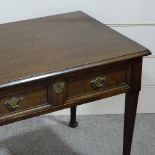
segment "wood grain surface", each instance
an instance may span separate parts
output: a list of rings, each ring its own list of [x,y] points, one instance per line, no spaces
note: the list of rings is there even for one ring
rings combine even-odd
[[[44,75],[58,71],[61,71],[77,67],[90,65],[94,65],[99,62],[105,64],[111,62],[123,60],[150,54],[149,50],[126,37],[120,34],[85,14],[79,11],[80,12],[76,12],[59,15],[52,16],[24,21],[0,25],[0,86],[11,81],[15,81],[19,82],[19,79],[29,79],[30,77],[34,77],[43,78],[39,75]]]

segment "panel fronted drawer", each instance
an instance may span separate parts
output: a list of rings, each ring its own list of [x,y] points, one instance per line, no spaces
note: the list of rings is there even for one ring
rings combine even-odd
[[[97,92],[117,87],[126,83],[126,71],[124,67],[122,66],[120,66],[113,69],[107,70],[102,70],[92,73],[87,74],[89,75],[81,75],[80,77],[76,77],[69,79],[68,78],[67,85],[67,90],[68,98],[77,97],[82,95],[86,95],[88,94]]]
[[[48,100],[48,94],[47,96],[48,89],[46,85],[33,85],[29,87],[27,86],[17,87],[2,91],[1,90],[0,97],[0,116],[8,115],[12,115],[10,114],[21,112],[32,109],[36,109],[35,108],[44,106],[49,105]]]

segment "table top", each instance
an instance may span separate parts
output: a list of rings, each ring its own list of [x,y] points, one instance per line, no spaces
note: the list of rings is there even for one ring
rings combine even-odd
[[[14,81],[19,82],[23,79],[27,79],[31,80],[35,77],[39,79],[52,74],[57,73],[61,73],[68,70],[80,67],[85,67],[91,65],[95,65],[99,63],[107,64],[112,62],[129,59],[136,57],[150,54],[150,51],[146,48],[133,41],[108,27],[82,12],[78,11],[79,12],[75,12],[40,18],[17,22],[5,24],[0,24],[0,74],[1,72],[0,81],[0,86],[8,83]]]

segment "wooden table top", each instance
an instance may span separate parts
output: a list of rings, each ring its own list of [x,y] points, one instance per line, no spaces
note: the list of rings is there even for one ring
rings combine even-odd
[[[24,21],[17,22],[5,24],[0,24],[0,86],[1,86],[12,81],[20,82],[24,79],[38,78],[42,78],[46,76],[54,74],[81,67],[85,67],[91,65],[95,65],[99,63],[105,64],[117,61],[124,60],[136,57],[150,54],[149,50],[133,41],[92,18],[84,13],[80,12],[75,12],[41,18]]]

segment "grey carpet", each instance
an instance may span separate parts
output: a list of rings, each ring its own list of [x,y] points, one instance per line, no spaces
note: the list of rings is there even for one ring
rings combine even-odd
[[[0,155],[122,155],[122,144],[123,134],[122,136],[123,128],[123,115],[109,115],[87,116],[78,116],[79,126],[74,129],[68,127],[67,124],[70,116],[59,116],[45,115],[42,116],[19,122],[0,127]],[[155,114],[142,114],[137,117],[133,144],[132,155],[155,155]]]

